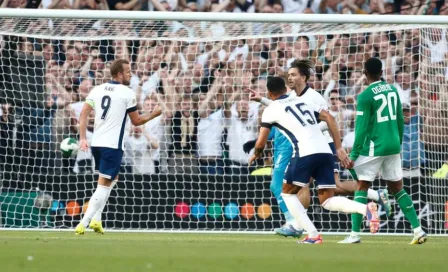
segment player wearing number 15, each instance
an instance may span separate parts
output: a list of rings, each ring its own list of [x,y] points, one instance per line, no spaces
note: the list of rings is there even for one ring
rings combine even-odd
[[[129,61],[122,59],[118,59],[113,62],[110,68],[110,72],[113,80],[109,82],[95,87],[89,94],[83,107],[80,117],[80,148],[85,151],[89,148],[86,138],[87,117],[93,109],[95,112],[95,124],[91,150],[95,160],[95,168],[99,173],[98,186],[95,192],[90,199],[87,211],[75,230],[75,234],[84,234],[86,226],[88,226],[98,233],[102,234],[104,232],[101,221],[101,215],[111,191],[117,180],[123,154],[123,138],[128,115],[133,125],[138,126],[142,125],[161,114],[161,110],[157,107],[153,112],[143,115],[139,115],[137,111],[136,97],[134,91],[127,86],[130,84],[131,72]]]
[[[425,242],[427,238],[421,227],[411,198],[403,188],[402,179],[402,171],[400,154],[404,125],[404,119],[400,99],[397,91],[394,86],[381,81],[382,69],[382,62],[376,58],[371,58],[365,62],[364,72],[370,85],[358,96],[355,129],[355,140],[350,158],[355,164],[351,171],[358,183],[358,189],[355,193],[355,202],[367,203],[367,191],[371,183],[375,180],[377,173],[381,173],[381,178],[386,181],[390,192],[394,194],[396,201],[414,230],[414,238],[410,244],[420,244]],[[352,234],[340,243],[360,243],[359,235],[362,217],[356,214],[352,214]],[[378,228],[378,218],[370,218],[371,231],[375,232]]]

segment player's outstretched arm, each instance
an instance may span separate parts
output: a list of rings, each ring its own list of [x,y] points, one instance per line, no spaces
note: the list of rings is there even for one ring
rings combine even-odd
[[[270,132],[270,127],[266,127],[262,126],[260,129],[260,131],[258,139],[255,145],[255,149],[254,153],[251,157],[249,161],[249,165],[251,165],[256,159],[261,157],[263,153],[264,148],[267,142]]]
[[[342,146],[342,143],[339,131],[338,125],[336,121],[332,115],[327,111],[325,110],[321,110],[319,114],[319,119],[327,123],[328,127],[329,130],[333,138],[338,157],[341,162],[342,166],[345,168],[351,168],[351,162],[345,150]]]
[[[80,125],[79,129],[80,137],[80,149],[83,151],[87,151],[89,147],[88,142],[86,138],[87,122],[88,117],[93,109],[93,107],[88,103],[90,102],[86,102],[83,106],[80,116]]]
[[[270,100],[261,96],[260,96],[258,92],[249,88],[246,89],[250,92],[249,100],[250,98],[250,101],[253,101],[261,103],[263,105],[267,106],[271,104],[272,102],[272,100]]]
[[[159,106],[155,106],[157,107],[152,112],[145,114],[141,115],[136,111],[131,112],[130,111],[129,116],[133,125],[135,126],[139,126],[144,124],[158,116],[160,116],[162,113],[161,109]]]

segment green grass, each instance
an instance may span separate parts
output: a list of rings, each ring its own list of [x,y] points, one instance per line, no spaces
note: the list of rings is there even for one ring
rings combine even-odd
[[[299,271],[308,272],[319,271],[328,272],[373,271],[377,272],[396,271],[411,272],[448,271],[448,238],[429,237],[427,244],[416,246],[407,245],[412,237],[364,236],[362,244],[352,245],[341,245],[336,243],[343,236],[324,236],[324,245],[299,245],[292,239],[269,235],[239,235],[124,233],[110,233],[100,236],[90,232],[83,236],[79,237],[70,232],[34,232],[0,231],[0,271],[5,272],[25,271],[30,272],[82,272],[86,271],[97,272],[131,272],[135,271],[156,272],[228,272]]]

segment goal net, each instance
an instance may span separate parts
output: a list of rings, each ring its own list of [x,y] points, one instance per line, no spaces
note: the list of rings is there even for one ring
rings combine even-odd
[[[79,117],[85,98],[93,87],[111,80],[109,66],[114,59],[125,58],[132,63],[131,88],[135,91],[140,112],[152,111],[159,104],[163,109],[163,115],[140,128],[127,124],[124,134],[125,153],[118,183],[112,192],[102,218],[107,229],[243,231],[270,231],[286,222],[272,190],[278,192],[279,186],[271,183],[271,172],[274,164],[272,148],[268,148],[263,159],[253,166],[246,165],[250,155],[243,150],[243,145],[256,139],[263,105],[249,100],[249,88],[266,96],[266,80],[271,76],[285,76],[293,59],[309,58],[317,65],[309,81],[309,86],[322,93],[339,124],[344,147],[350,150],[354,139],[354,121],[357,95],[367,86],[362,63],[373,55],[383,60],[384,80],[395,85],[399,91],[405,115],[403,154],[404,186],[413,200],[423,227],[431,234],[445,234],[448,227],[448,187],[447,180],[448,138],[447,29],[445,25],[431,25],[351,23],[282,23],[151,20],[63,19],[4,17],[0,21],[0,80],[1,124],[0,165],[1,183],[0,202],[1,208],[0,225],[5,228],[72,228],[78,223],[96,186],[97,177],[91,152],[80,151],[70,157],[63,157],[60,144],[66,138],[79,139]],[[315,185],[311,185],[311,202],[308,213],[319,229],[326,232],[346,232],[350,230],[350,216],[324,211],[317,201]],[[387,220],[382,210],[381,233],[409,233],[411,229],[392,197],[393,213]],[[354,187],[349,172],[341,168],[340,175],[343,186]],[[87,136],[91,138],[93,131],[93,119],[89,120]],[[373,189],[384,188],[386,184],[377,180],[373,184]]]

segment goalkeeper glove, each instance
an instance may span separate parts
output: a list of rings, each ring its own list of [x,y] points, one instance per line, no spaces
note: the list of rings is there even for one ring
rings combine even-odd
[[[251,140],[253,141],[249,141],[244,144],[243,147],[244,152],[248,154],[255,146],[257,140]]]

